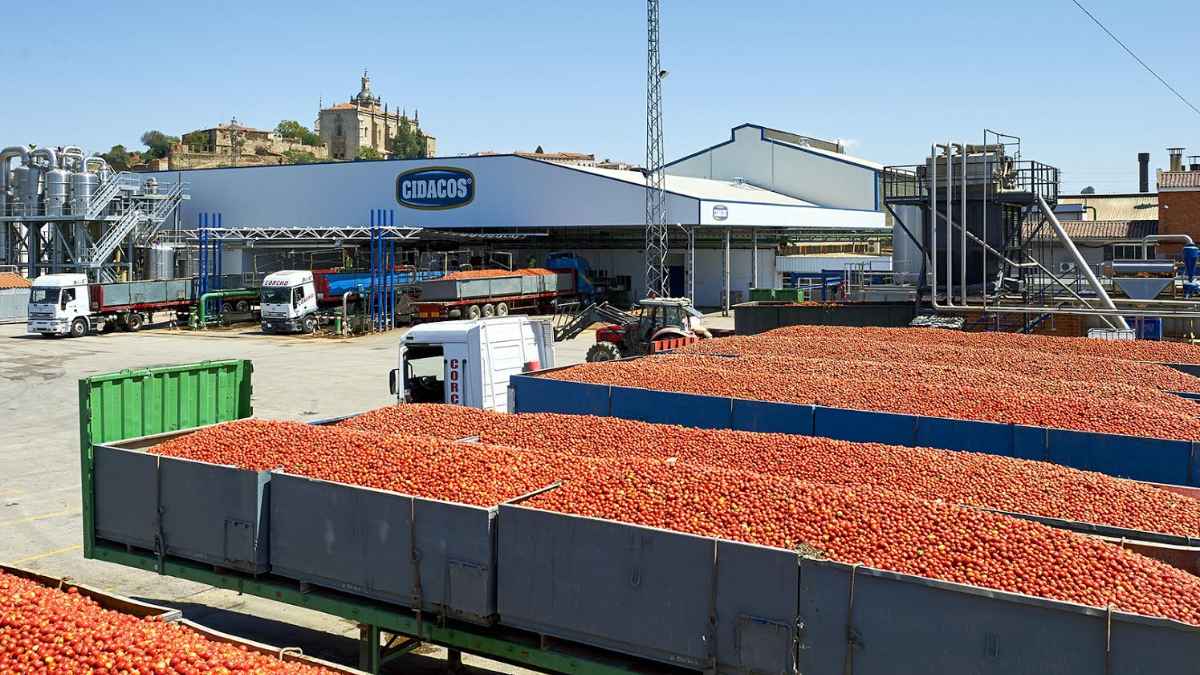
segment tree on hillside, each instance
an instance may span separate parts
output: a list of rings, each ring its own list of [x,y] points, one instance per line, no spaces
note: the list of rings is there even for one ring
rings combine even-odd
[[[188,148],[201,149],[207,149],[209,144],[209,135],[202,131],[194,131],[183,135],[182,140],[182,144]]]
[[[118,144],[111,147],[109,151],[100,155],[115,171],[123,171],[128,169],[130,162],[130,157],[128,152],[123,145]]]
[[[292,164],[304,164],[313,163],[319,161],[313,153],[299,150],[288,150],[283,153],[285,163]]]
[[[368,146],[364,146],[359,148],[356,156],[356,160],[376,160],[383,159],[383,155],[378,151]]]
[[[401,117],[397,133],[390,141],[390,153],[393,158],[400,159],[412,159],[425,158],[427,154],[427,139],[417,126],[413,124],[405,117]]]
[[[1081,194],[1096,194],[1096,189],[1091,186],[1087,186],[1082,189]]]
[[[144,133],[141,138],[142,143],[149,149],[141,155],[146,159],[153,159],[164,158],[168,156],[170,147],[173,144],[179,142],[179,138],[167,135],[160,131],[156,130],[151,130]]]
[[[282,120],[277,126],[275,131],[280,137],[299,142],[305,145],[313,146],[317,146],[321,145],[320,136],[294,120]]]

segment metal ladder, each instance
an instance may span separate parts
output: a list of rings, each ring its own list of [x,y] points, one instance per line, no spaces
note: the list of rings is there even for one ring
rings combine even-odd
[[[137,234],[137,244],[142,245],[147,244],[159,230],[166,220],[182,201],[184,189],[184,183],[178,182],[173,184],[163,199],[157,201],[148,216],[148,227]]]

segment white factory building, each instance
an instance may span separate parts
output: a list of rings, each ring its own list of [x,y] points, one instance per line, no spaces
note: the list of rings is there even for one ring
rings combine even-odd
[[[645,180],[640,172],[563,165],[514,155],[475,156],[189,170],[154,174],[161,186],[184,180],[191,197],[180,207],[178,228],[193,229],[203,214],[219,214],[223,229],[333,229],[365,226],[374,208],[394,211],[394,225],[422,228],[435,240],[439,232],[528,234],[519,246],[527,250],[572,248],[610,275],[629,275],[635,298],[643,294],[643,257],[639,241],[644,225]],[[683,267],[688,229],[708,244],[695,247],[695,303],[705,306],[720,305],[724,280],[722,243],[725,231],[733,232],[729,281],[733,299],[745,298],[749,287],[778,285],[772,236],[788,232],[887,231],[879,200],[880,165],[807,144],[802,137],[748,124],[733,129],[729,139],[666,165],[667,221],[673,224],[671,266]],[[238,272],[237,242],[228,242],[224,272]],[[755,230],[762,234],[756,271],[751,263],[751,243]]]

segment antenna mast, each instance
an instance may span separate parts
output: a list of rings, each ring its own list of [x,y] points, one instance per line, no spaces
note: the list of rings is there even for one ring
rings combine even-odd
[[[646,138],[646,158],[645,247],[646,267],[645,272],[646,292],[648,297],[666,297],[670,295],[666,261],[669,244],[669,237],[666,221],[665,179],[663,169],[664,162],[661,83],[667,72],[661,68],[660,55],[660,0],[648,0],[648,24]]]

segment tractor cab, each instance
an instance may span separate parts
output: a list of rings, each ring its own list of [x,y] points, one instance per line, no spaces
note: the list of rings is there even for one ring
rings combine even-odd
[[[653,342],[657,340],[697,336],[708,337],[708,333],[702,327],[702,316],[686,298],[650,298],[639,301],[637,313],[601,313],[606,319],[616,319],[596,331],[596,344],[589,349],[586,357],[588,362],[604,361],[648,353]]]

